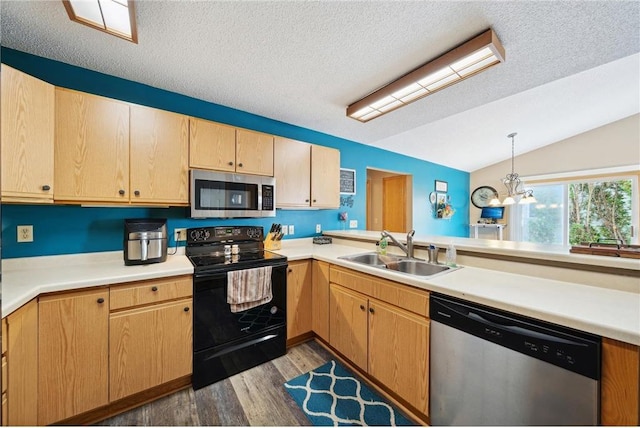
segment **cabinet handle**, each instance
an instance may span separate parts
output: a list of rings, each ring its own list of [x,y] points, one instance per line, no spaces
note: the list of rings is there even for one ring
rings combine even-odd
[[[157,286],[153,286],[152,289],[153,292],[156,292],[158,290]]]
[[[288,273],[292,273],[292,269],[290,267],[288,270]]]
[[[190,308],[189,307],[185,307],[184,310],[184,312],[189,312]]]
[[[239,167],[243,167],[243,164],[241,163],[238,164]]]
[[[125,195],[125,190],[122,189],[118,191],[119,195]]]
[[[49,191],[51,189],[49,185],[43,185],[42,188],[43,191]]]
[[[309,199],[305,199],[305,202],[309,202]]]
[[[313,203],[317,202],[316,199],[313,199]]]
[[[229,161],[228,164],[229,166],[233,166],[233,162]]]
[[[360,305],[360,309],[364,311],[365,309],[364,305]]]
[[[375,308],[371,307],[370,306],[369,311],[372,315],[374,313],[374,309]]]
[[[100,304],[104,303],[104,298],[98,298],[97,301],[98,304]]]
[[[140,192],[139,190],[135,190],[134,193],[135,196],[140,196]]]

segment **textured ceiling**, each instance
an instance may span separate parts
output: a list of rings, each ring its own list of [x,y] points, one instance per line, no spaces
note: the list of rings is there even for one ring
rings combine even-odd
[[[472,171],[510,157],[509,133],[517,130],[516,149],[519,154],[639,112],[638,86],[640,78],[640,1],[382,1],[136,1],[136,10],[139,44],[132,44],[70,21],[60,1],[2,1],[1,6],[1,42],[4,46],[154,86],[308,128],[468,171]],[[345,117],[346,105],[490,27],[494,29],[506,49],[506,62],[478,75],[366,124]]]

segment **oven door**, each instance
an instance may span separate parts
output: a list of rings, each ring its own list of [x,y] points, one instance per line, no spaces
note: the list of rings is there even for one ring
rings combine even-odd
[[[265,304],[242,312],[232,313],[227,302],[227,273],[223,272],[194,277],[194,312],[193,316],[194,330],[194,352],[221,346],[231,346],[235,343],[241,342],[253,335],[274,327],[286,325],[286,264],[272,267],[272,300]]]

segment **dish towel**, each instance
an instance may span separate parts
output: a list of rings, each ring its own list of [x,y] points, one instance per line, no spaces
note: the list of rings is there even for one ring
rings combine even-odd
[[[227,273],[227,301],[230,305],[232,313],[244,311],[266,303],[272,300],[272,286],[271,282],[272,266],[268,266],[259,268],[231,271]]]

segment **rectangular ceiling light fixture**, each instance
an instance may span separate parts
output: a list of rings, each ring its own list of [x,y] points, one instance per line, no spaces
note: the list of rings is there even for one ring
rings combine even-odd
[[[427,63],[368,95],[362,99],[348,106],[346,112],[347,116],[362,122],[366,122],[433,93],[455,83],[459,82],[505,60],[505,54],[504,49],[493,30],[489,29],[437,58]]]
[[[133,0],[62,0],[65,8],[71,20],[130,41],[137,43],[137,35],[135,21],[135,13]]]

